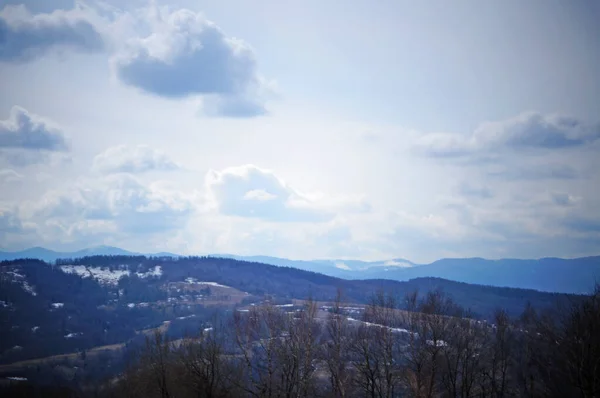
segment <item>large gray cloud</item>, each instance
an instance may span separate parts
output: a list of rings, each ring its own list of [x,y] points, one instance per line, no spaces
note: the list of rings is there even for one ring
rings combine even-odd
[[[251,165],[231,168],[219,172],[211,171],[207,178],[207,187],[217,204],[221,213],[243,217],[257,218],[277,222],[320,222],[330,220],[333,214],[323,210],[311,207],[309,202],[298,193],[288,186],[274,174],[270,172]]]
[[[597,239],[596,243],[600,245],[600,218],[596,216],[594,217],[585,217],[577,216],[575,217],[570,217],[566,218],[563,222],[566,227],[573,231],[581,233],[594,233]]]
[[[94,157],[92,169],[97,172],[105,174],[120,173],[140,173],[152,171],[170,171],[178,169],[180,167],[163,152],[144,145],[140,145],[132,147],[123,145],[109,148]]]
[[[246,117],[261,115],[265,113],[264,105],[259,96],[261,83],[257,74],[256,61],[252,49],[243,41],[225,36],[219,27],[199,14],[183,9],[171,12],[166,9],[158,9],[155,16],[160,20],[152,22],[158,25],[149,36],[131,40],[125,50],[114,59],[117,75],[124,82],[150,93],[166,97],[179,98],[194,95],[209,95],[207,113],[212,115]]]
[[[66,48],[88,52],[98,51],[104,48],[104,42],[102,36],[93,24],[86,16],[85,12],[79,9],[67,10],[56,10],[50,13],[31,14],[24,5],[13,6],[8,4],[0,12],[0,61],[11,62],[26,62],[45,54],[52,49]]]
[[[484,186],[475,186],[467,182],[464,182],[458,185],[458,193],[466,197],[476,198],[483,199],[489,199],[494,196],[492,192],[488,187]]]
[[[567,164],[553,164],[531,165],[517,165],[513,163],[505,166],[499,170],[490,170],[486,172],[486,175],[490,177],[495,177],[507,180],[570,180],[578,178],[580,176],[580,172],[573,167]]]
[[[563,148],[578,147],[590,144],[600,139],[600,124],[588,124],[571,117],[548,115],[543,115],[536,113],[525,113],[514,118],[497,122],[488,122],[482,124],[470,134],[449,134],[443,133],[427,134],[421,137],[415,146],[418,152],[427,156],[452,158],[468,156],[484,153],[497,153],[508,150],[516,151],[539,150],[554,150]]]

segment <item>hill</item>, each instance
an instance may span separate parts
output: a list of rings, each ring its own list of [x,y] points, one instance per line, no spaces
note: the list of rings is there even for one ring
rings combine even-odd
[[[539,291],[581,294],[587,294],[592,292],[595,282],[600,280],[600,256],[569,259],[552,258],[532,259],[509,259],[491,260],[480,258],[454,258],[438,260],[429,264],[417,264],[404,259],[396,259],[380,261],[340,260],[296,260],[267,256],[242,256],[227,254],[210,255],[215,258],[230,258],[246,262],[267,264],[304,270],[344,279],[384,279],[400,281],[408,281],[415,278],[440,278],[460,282],[493,286],[541,290]],[[0,252],[0,261],[22,258],[32,258],[54,263],[59,258],[78,258],[86,256],[107,255],[143,255],[114,247],[106,246],[99,246],[74,252],[58,252],[39,247],[16,252]],[[163,252],[154,254],[144,254],[156,257],[182,257],[176,254]]]
[[[570,259],[546,258],[535,260],[505,259],[497,260],[488,260],[480,258],[462,259],[443,259],[429,264],[411,268],[383,270],[372,270],[366,274],[372,278],[385,278],[397,280],[408,280],[414,278],[435,276],[441,278],[473,284],[485,284],[497,286],[507,286],[517,288],[535,289],[540,291],[588,294],[592,292],[596,281],[600,281],[600,256]]]
[[[460,305],[473,311],[475,316],[489,320],[495,309],[501,307],[514,317],[518,316],[529,302],[536,308],[547,308],[572,296],[519,289],[493,287],[454,282],[438,278],[418,278],[403,282],[390,280],[347,280],[299,269],[224,258],[201,257],[90,256],[77,259],[61,259],[52,264],[32,259],[0,262],[0,363],[89,349],[93,347],[125,342],[135,337],[140,330],[157,327],[168,321],[171,329],[198,328],[217,311],[224,311],[237,305],[260,301],[267,297],[276,302],[285,303],[293,299],[311,298],[322,301],[333,300],[339,288],[348,302],[368,303],[378,291],[384,291],[396,297],[401,306],[405,295],[417,290],[422,294],[441,288]]]

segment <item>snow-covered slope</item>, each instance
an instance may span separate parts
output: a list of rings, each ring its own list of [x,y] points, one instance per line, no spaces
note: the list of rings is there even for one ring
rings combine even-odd
[[[30,285],[25,276],[19,272],[19,268],[13,268],[10,270],[3,270],[2,275],[8,282],[14,283],[20,285],[23,289],[25,291],[35,297],[37,294],[34,286]]]
[[[128,270],[126,266],[119,266],[121,267],[111,269],[107,267],[93,267],[81,265],[64,265],[59,268],[66,273],[73,273],[79,275],[84,278],[91,278],[96,279],[99,283],[104,284],[116,285],[121,277],[136,274],[138,277],[143,278],[160,277],[162,274],[162,270],[160,266],[156,266],[146,272],[137,272],[133,273]]]

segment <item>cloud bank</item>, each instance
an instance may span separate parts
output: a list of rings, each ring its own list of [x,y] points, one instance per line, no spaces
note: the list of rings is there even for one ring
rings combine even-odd
[[[0,148],[16,148],[32,150],[63,151],[68,148],[63,132],[49,124],[40,117],[30,113],[26,110],[15,105],[11,110],[8,119],[0,121]]]
[[[481,152],[494,153],[500,153],[504,151],[549,150],[549,151],[582,146],[590,144],[600,139],[600,124],[590,125],[571,117],[551,115],[543,115],[536,113],[525,113],[513,118],[503,121],[483,123],[470,134],[466,135],[443,133],[424,134],[418,141],[415,146],[416,151],[426,156],[446,158],[470,156]]]
[[[105,151],[95,156],[93,161],[92,170],[98,173],[104,174],[125,173],[141,173],[153,171],[172,171],[176,170],[180,167],[163,152],[149,147],[145,145],[131,146],[121,145],[106,149]]]
[[[0,61],[9,62],[27,62],[44,55],[52,50],[68,49],[77,51],[90,52],[101,51],[104,47],[104,41],[101,34],[87,17],[86,13],[78,7],[72,10],[56,10],[50,13],[43,13],[32,15],[24,5],[7,5],[0,12]]]
[[[194,202],[177,192],[161,190],[154,186],[146,186],[129,174],[112,175],[96,182],[84,181],[65,191],[50,191],[35,205],[32,218],[41,229],[52,226],[68,236],[74,231],[81,231],[83,225],[90,223],[96,228],[103,227],[105,232],[115,237],[132,234],[144,236],[163,233],[185,227],[187,219],[194,209]]]

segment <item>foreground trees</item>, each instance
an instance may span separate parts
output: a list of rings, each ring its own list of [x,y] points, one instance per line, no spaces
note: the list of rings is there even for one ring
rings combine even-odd
[[[169,342],[160,332],[148,337],[146,345],[119,381],[104,390],[108,395],[134,397],[387,397],[600,397],[600,289],[594,293],[552,313],[540,314],[528,308],[520,319],[511,320],[504,311],[498,310],[491,322],[474,320],[441,291],[434,291],[422,296],[415,293],[400,300],[381,291],[365,309],[360,320],[348,316],[340,293],[326,313],[318,309],[316,303],[309,301],[302,308],[287,312],[283,308],[267,304],[236,312],[230,320],[219,322],[192,338]]]

